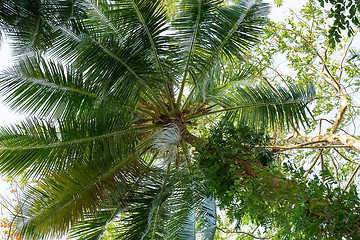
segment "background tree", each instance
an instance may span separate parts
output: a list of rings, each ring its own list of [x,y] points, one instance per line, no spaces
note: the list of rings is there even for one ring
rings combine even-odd
[[[360,22],[358,16],[360,9],[360,2],[356,0],[336,0],[338,1],[330,0],[320,0],[318,1],[324,9],[325,3],[329,3],[332,5],[328,14],[328,17],[335,19],[330,28],[328,36],[329,38],[329,42],[334,49],[335,44],[341,42],[341,35],[342,37],[341,31],[346,30],[349,37],[353,35],[354,31],[360,27]]]

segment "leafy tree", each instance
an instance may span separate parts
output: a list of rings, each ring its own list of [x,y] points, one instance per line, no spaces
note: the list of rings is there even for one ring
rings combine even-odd
[[[352,36],[354,32],[353,25],[356,28],[360,27],[360,23],[359,21],[358,14],[360,10],[360,2],[356,0],[318,0],[322,7],[324,7],[326,2],[332,4],[330,11],[328,15],[330,18],[334,18],[334,22],[329,30],[329,42],[334,49],[336,43],[339,43],[341,39],[341,30],[347,30],[348,36]]]
[[[240,237],[257,237],[252,233],[241,231],[241,225],[260,226],[266,230],[262,237],[285,239],[338,239],[359,236],[359,199],[351,178],[345,188],[335,186],[339,177],[356,170],[352,166],[342,175],[336,175],[333,168],[323,169],[319,177],[306,178],[319,159],[326,161],[325,151],[339,145],[359,153],[359,141],[353,136],[338,136],[337,132],[349,119],[344,116],[350,99],[340,81],[342,74],[354,77],[359,70],[342,65],[339,79],[334,63],[317,49],[316,39],[326,31],[303,24],[308,20],[322,24],[319,12],[310,4],[303,9],[305,20],[296,23],[290,19],[287,25],[267,24],[268,5],[252,1],[189,0],[177,1],[144,0],[86,1],[39,0],[23,1],[7,0],[0,3],[0,23],[4,34],[11,39],[16,55],[16,65],[1,74],[0,89],[7,103],[13,108],[28,114],[32,117],[18,125],[3,127],[0,132],[0,169],[4,174],[32,179],[34,183],[28,187],[19,203],[20,211],[15,217],[19,234],[24,238],[49,239],[69,233],[69,238],[78,239],[208,239],[221,238],[223,233],[238,233]],[[326,106],[329,112],[336,107],[332,102],[316,100],[316,106],[309,108],[309,104],[316,99],[315,87],[322,94],[331,87],[342,103],[339,112],[327,133],[312,137],[302,135],[300,126],[310,134],[315,127],[319,108]],[[270,81],[271,59],[277,51],[286,53],[296,73],[296,80],[279,75]],[[300,148],[320,149],[312,167],[306,172],[300,167],[302,159],[291,157],[291,164],[282,152]],[[217,219],[218,207],[225,209],[226,220]],[[327,56],[336,51],[325,42]],[[235,222],[234,232],[223,224],[227,222]],[[338,152],[347,159],[356,163],[347,153]],[[296,132],[290,139],[284,140],[290,131]],[[317,72],[319,60],[322,70]],[[316,77],[324,78],[325,84]],[[262,38],[262,45],[256,45]]]

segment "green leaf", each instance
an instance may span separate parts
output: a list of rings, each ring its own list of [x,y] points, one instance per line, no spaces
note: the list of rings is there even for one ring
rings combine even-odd
[[[276,91],[266,86],[246,87],[239,87],[228,93],[214,96],[208,99],[224,108],[224,110],[215,111],[217,112],[228,111],[227,116],[234,121],[239,122],[248,122],[260,128],[265,128],[269,127],[273,128],[278,127],[281,129],[288,128],[299,123],[306,125],[308,122],[306,113],[310,113],[306,106],[316,97],[314,86],[311,83],[307,85],[289,85],[289,90],[282,87],[276,88]]]

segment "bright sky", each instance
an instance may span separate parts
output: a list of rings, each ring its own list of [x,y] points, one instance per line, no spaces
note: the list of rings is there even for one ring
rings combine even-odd
[[[7,107],[2,104],[1,102],[2,98],[0,98],[0,126],[6,125],[13,122],[19,122],[20,118],[21,118],[20,115],[13,112]],[[11,66],[12,62],[11,51],[6,40],[7,39],[3,39],[3,43],[0,46],[0,71],[6,69]]]

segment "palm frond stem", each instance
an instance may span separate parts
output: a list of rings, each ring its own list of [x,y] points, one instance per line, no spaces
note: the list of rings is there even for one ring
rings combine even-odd
[[[229,32],[228,34],[218,47],[213,51],[211,56],[205,65],[204,69],[202,70],[201,75],[196,79],[199,81],[203,80],[202,79],[208,71],[206,70],[213,65],[212,64],[212,63],[214,60],[219,54],[222,49],[228,41],[236,31],[247,15],[246,13],[244,14],[242,14],[236,22],[235,24]],[[254,6],[255,2],[256,1],[252,1],[251,5],[247,7],[249,9]]]
[[[269,102],[265,103],[261,103],[251,104],[233,107],[227,108],[225,108],[218,110],[202,113],[196,113],[187,117],[186,116],[184,121],[189,121],[202,117],[214,114],[226,112],[235,111],[240,109],[249,108],[264,107],[262,106],[276,105],[285,104],[283,103],[285,102]],[[288,101],[284,103],[286,104],[298,103],[294,100],[290,100]],[[311,101],[310,99],[309,102]]]
[[[131,2],[134,9],[140,21],[143,28],[145,29],[146,33],[151,45],[152,51],[156,60],[156,62],[160,71],[162,78],[165,82],[165,77],[163,68],[162,67],[158,53],[155,45],[154,40],[145,21],[143,16],[134,0],[131,1]]]
[[[97,140],[113,137],[118,136],[134,131],[135,130],[130,128],[125,130],[114,132],[109,133],[101,135],[84,138],[68,141],[62,141],[55,143],[44,145],[31,146],[21,147],[6,147],[0,146],[0,151],[8,151],[25,150],[40,149],[44,149],[55,148],[61,146],[76,144],[84,143],[87,142],[91,142]],[[162,127],[152,124],[151,125],[134,127],[138,131],[145,131]]]
[[[182,106],[181,111],[188,108],[189,104],[190,104],[190,100],[196,88],[194,87],[196,86],[193,86],[188,95],[183,105]]]
[[[146,33],[151,45],[152,51],[156,61],[156,63],[160,72],[162,80],[166,81],[165,80],[165,77],[164,70],[162,66],[158,52],[156,48],[154,40],[152,34],[151,34],[149,29],[141,12],[138,6],[134,0],[132,0],[131,3],[140,21],[143,28],[145,29]],[[174,111],[174,108],[173,103],[171,97],[170,91],[168,86],[165,87],[165,92],[166,96],[168,99],[171,110],[172,111]]]
[[[144,231],[144,233],[141,238],[141,240],[143,240],[149,232],[151,223],[154,222],[154,224],[152,225],[156,226],[157,224],[159,209],[159,203],[163,193],[165,187],[170,175],[171,166],[171,162],[169,162],[167,166],[166,174],[165,174],[162,186],[160,191],[157,196],[157,197],[153,203],[156,203],[155,209],[150,210],[150,212],[148,218],[148,223],[146,231]],[[152,235],[151,239],[154,239],[155,231],[156,228],[153,228]],[[155,211],[155,220],[151,220],[153,216]]]
[[[111,22],[103,13],[98,7],[96,4],[94,4],[92,0],[85,0],[93,9],[103,22],[104,23],[111,29],[119,36],[120,36],[120,34],[118,30]]]
[[[170,88],[169,84],[166,84],[165,88],[165,92],[166,96],[168,99],[170,110],[172,114],[175,114],[175,108],[172,95],[171,92],[171,86]]]
[[[189,52],[188,57],[187,55],[187,60],[184,72],[183,80],[182,80],[180,89],[176,105],[177,109],[179,110],[179,106],[181,105],[181,101],[182,97],[186,82],[187,75],[190,63],[190,58],[191,58],[195,43],[195,42],[199,27],[201,14],[201,10],[202,0],[199,0],[198,9],[198,13],[195,26],[190,45]]]
[[[154,92],[150,86],[132,69],[127,63],[115,54],[113,53],[107,48],[102,44],[97,41],[93,40],[93,42],[99,46],[106,53],[111,57],[116,60],[126,68],[135,78],[139,80],[140,84],[144,86],[146,89],[150,95],[149,100],[151,101],[161,109],[165,115],[170,116],[170,114],[166,106],[159,98]],[[147,94],[146,90],[144,93]]]
[[[154,119],[159,120],[157,121],[161,121],[161,119],[154,113],[146,109],[140,107],[136,107],[136,111],[138,111],[138,112],[146,114],[150,116]]]

